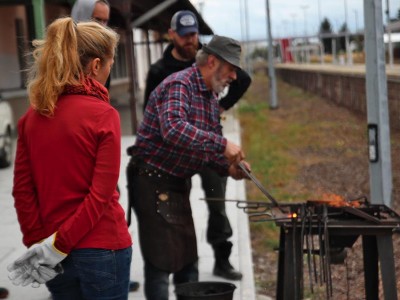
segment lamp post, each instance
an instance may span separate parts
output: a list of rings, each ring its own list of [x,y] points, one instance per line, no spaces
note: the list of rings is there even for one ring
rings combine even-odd
[[[324,64],[324,44],[321,35],[322,24],[321,17],[321,9],[320,0],[318,0],[318,18],[319,20],[318,31],[317,33],[319,37],[321,50],[320,56],[320,60],[321,64]]]
[[[287,28],[288,22],[289,21],[285,19],[283,20],[282,21],[283,29],[282,33],[282,37],[285,38],[289,37],[289,34]]]
[[[355,30],[357,34],[358,32],[358,14],[357,10],[354,10],[355,16]]]
[[[296,17],[297,15],[293,13],[292,15],[291,13],[293,28],[293,38],[296,34]]]
[[[387,9],[386,10],[387,20],[386,29],[387,27],[388,43],[389,61],[389,66],[392,67],[393,65],[393,50],[391,38],[391,34],[390,19],[390,13],[389,4],[389,0],[386,0],[386,5]]]
[[[270,18],[270,13],[269,0],[266,0],[266,17],[267,23],[268,45],[268,69],[269,81],[270,103],[270,109],[274,109],[278,108],[277,92],[275,72],[273,58],[273,43]]]
[[[252,68],[251,66],[249,49],[250,47],[249,36],[249,32],[248,11],[248,5],[247,0],[241,0],[239,5],[243,5],[243,11],[241,8],[241,16],[240,14],[241,22],[241,28],[242,38],[245,43],[245,45],[243,53],[246,69],[249,74],[253,73],[252,72]]]
[[[350,46],[349,35],[348,21],[347,10],[347,0],[344,0],[345,16],[345,23],[346,27],[345,38],[345,44],[347,56],[347,63],[348,65],[352,65],[353,62],[352,57]]]
[[[304,15],[304,41],[303,61],[304,63],[304,57],[306,61],[308,64],[310,60],[309,57],[309,52],[306,48],[307,43],[308,45],[307,28],[307,21],[306,10],[310,7],[307,5],[300,5],[301,9],[303,9]]]
[[[318,21],[319,19],[318,33],[320,33],[320,28],[322,23],[321,18],[321,9],[320,0],[318,0]]]
[[[300,6],[302,10],[303,8],[304,18],[304,36],[307,37],[307,23],[306,10],[310,7],[307,5],[301,5],[302,6]]]

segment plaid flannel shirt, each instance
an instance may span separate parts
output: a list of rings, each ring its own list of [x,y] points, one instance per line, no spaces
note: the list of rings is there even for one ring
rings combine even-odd
[[[145,162],[170,174],[179,177],[187,178],[200,171],[203,167],[207,166],[212,168],[222,175],[228,175],[228,161],[223,155],[227,141],[222,135],[222,127],[219,121],[219,108],[216,94],[208,90],[197,66],[193,63],[193,66],[169,76],[151,93],[144,115],[143,121],[139,127],[135,144],[131,155],[140,156]]]

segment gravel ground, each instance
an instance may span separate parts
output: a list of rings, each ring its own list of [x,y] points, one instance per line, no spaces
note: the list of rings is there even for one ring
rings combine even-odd
[[[284,187],[290,190],[295,194],[304,191],[315,191],[316,198],[325,192],[338,194],[348,199],[353,199],[361,195],[369,195],[369,167],[366,134],[366,117],[354,114],[345,108],[337,106],[319,97],[304,93],[296,93],[296,97],[291,96],[290,91],[296,89],[280,81],[278,89],[279,108],[273,113],[270,121],[278,124],[280,120],[302,124],[309,124],[310,122],[319,128],[318,133],[313,132],[311,137],[305,134],[305,138],[317,139],[324,147],[293,148],[290,153],[300,162],[301,166],[295,180]],[[352,299],[356,300],[365,299],[361,239],[359,238],[352,248],[348,249],[345,264],[337,265],[331,265],[333,292],[332,299]],[[253,255],[255,278],[260,285],[258,293],[275,297],[277,265],[277,252],[257,251],[256,247],[253,247],[254,257]],[[393,145],[391,150],[392,158],[393,190],[393,209],[398,212],[400,207],[400,133],[391,131]],[[393,239],[395,255],[397,279],[397,289],[400,290],[400,238],[394,234]],[[312,299],[326,299],[324,286],[318,287],[311,296],[308,291],[309,283],[306,273],[304,280],[305,288],[305,297]],[[252,232],[253,243],[264,238]],[[383,299],[382,294],[379,299]]]

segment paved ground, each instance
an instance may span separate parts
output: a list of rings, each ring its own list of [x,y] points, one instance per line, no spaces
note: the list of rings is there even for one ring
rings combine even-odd
[[[0,245],[0,286],[7,288],[11,291],[8,299],[20,300],[24,299],[33,300],[49,300],[49,294],[44,286],[36,289],[30,287],[19,287],[13,286],[7,277],[6,266],[25,251],[21,241],[21,235],[14,208],[11,193],[13,167],[0,170],[0,224],[2,241]],[[237,288],[234,293],[234,300],[255,300],[255,293],[250,240],[247,216],[232,203],[227,203],[227,213],[232,224],[234,235],[232,239],[234,246],[230,262],[244,274],[243,279],[238,282],[233,282]],[[205,203],[201,200],[203,193],[200,187],[200,178],[196,175],[193,179],[193,187],[191,197],[192,208],[198,240],[200,281],[224,281],[212,275],[213,261],[212,249],[206,242],[205,233],[207,218],[207,209]],[[143,292],[143,266],[137,238],[136,224],[134,223],[129,227],[134,240],[133,251],[133,261],[131,269],[133,279],[141,283],[141,288],[136,292],[130,294],[129,299],[144,299]],[[121,174],[119,182],[121,189],[121,203],[126,209],[126,190],[125,169],[128,159],[124,149],[134,142],[134,136],[122,136],[122,153]],[[227,199],[245,199],[245,190],[243,181],[235,181],[229,178],[227,189]],[[232,116],[228,115],[224,123],[225,137],[240,144],[238,124]],[[175,299],[173,292],[173,285],[170,289],[171,299]]]

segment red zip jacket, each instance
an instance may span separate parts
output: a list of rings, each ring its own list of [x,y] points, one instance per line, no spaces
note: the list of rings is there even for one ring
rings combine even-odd
[[[120,161],[120,124],[118,112],[108,103],[90,95],[70,95],[60,96],[54,117],[45,117],[30,109],[21,119],[18,124],[18,139],[15,165],[13,194],[24,243],[28,247],[58,231],[55,243],[56,248],[65,253],[78,248],[98,248],[116,250],[131,246],[132,242],[126,223],[124,211],[118,201],[119,196],[116,187],[119,175]]]

